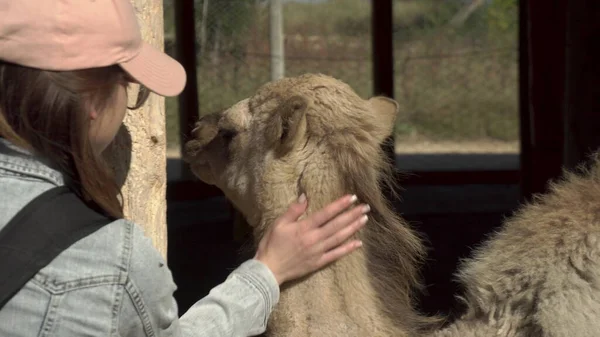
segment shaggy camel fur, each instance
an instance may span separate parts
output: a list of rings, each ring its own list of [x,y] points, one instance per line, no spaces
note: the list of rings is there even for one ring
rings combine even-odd
[[[534,202],[521,208],[516,214],[507,220],[503,227],[474,252],[474,257],[462,263],[458,277],[465,290],[464,300],[467,306],[467,313],[447,328],[436,333],[436,337],[469,337],[492,336],[515,337],[585,337],[600,336],[600,160],[594,158],[591,168],[581,174],[567,173],[561,181],[552,184],[551,190],[547,195],[538,196]]]
[[[420,240],[404,221],[395,215],[381,193],[380,183],[389,183],[391,166],[379,145],[392,133],[398,109],[396,101],[381,97],[363,100],[346,84],[324,75],[306,75],[267,83],[253,96],[220,113],[204,117],[198,123],[192,140],[186,144],[185,156],[195,174],[204,181],[219,187],[244,215],[254,230],[255,242],[259,240],[269,225],[304,191],[309,197],[309,214],[347,193],[357,194],[359,201],[370,204],[369,224],[358,234],[364,243],[362,248],[339,261],[303,279],[283,287],[279,304],[271,315],[267,336],[304,337],[317,336],[342,337],[415,336],[433,320],[419,315],[413,309],[411,296],[419,287],[418,268],[424,253]]]
[[[360,336],[513,337],[588,337],[600,335],[600,160],[595,161],[592,169],[581,175],[568,174],[564,181],[554,184],[550,193],[523,207],[463,264],[458,275],[465,289],[466,314],[445,329],[433,331],[437,319],[423,317],[412,309],[412,294],[419,289],[418,270],[424,251],[418,236],[392,212],[382,195],[379,183],[389,183],[391,166],[380,149],[380,144],[392,131],[398,107],[393,100],[382,98],[361,99],[345,84],[323,75],[306,75],[265,84],[254,96],[221,113],[204,117],[198,123],[193,140],[186,144],[186,158],[195,174],[203,181],[217,185],[242,212],[253,227],[257,243],[268,226],[304,190],[310,198],[309,213],[346,193],[356,193],[362,201],[371,205],[370,223],[358,234],[365,244],[363,249],[308,277],[283,287],[280,303],[272,315],[267,334],[271,336],[307,337],[311,336],[346,337]]]

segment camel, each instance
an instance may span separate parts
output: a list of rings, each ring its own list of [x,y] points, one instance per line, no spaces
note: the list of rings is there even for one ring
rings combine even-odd
[[[501,228],[476,249],[471,258],[464,260],[456,276],[465,290],[461,298],[466,305],[466,313],[446,328],[435,333],[435,337],[467,337],[492,336],[515,337],[585,337],[600,336],[600,155],[594,155],[588,167],[580,166],[580,172],[565,172],[562,178],[550,184],[549,193],[536,196],[533,202],[523,206],[505,222]]]
[[[588,337],[600,335],[600,156],[595,157],[591,168],[581,174],[565,173],[565,178],[552,184],[550,192],[523,206],[461,264],[457,276],[464,289],[462,297],[467,309],[461,317],[441,329],[441,318],[421,315],[414,308],[414,295],[423,288],[418,273],[426,252],[420,235],[392,211],[382,192],[382,186],[394,187],[392,177],[393,164],[388,162],[380,146],[391,133],[399,110],[396,101],[383,97],[362,99],[345,83],[321,74],[307,74],[266,83],[251,97],[220,113],[208,115],[200,119],[194,132],[194,139],[186,143],[185,158],[198,178],[221,189],[242,213],[252,227],[256,244],[268,227],[304,191],[310,198],[308,214],[347,193],[354,193],[372,208],[369,223],[357,234],[365,244],[362,249],[303,279],[283,286],[279,304],[271,315],[266,334],[272,336],[308,337],[312,336],[351,337],[357,336],[508,337]]]
[[[418,336],[436,319],[419,315],[413,308],[413,296],[421,287],[418,269],[426,252],[419,235],[392,211],[382,193],[381,187],[392,183],[390,172],[393,168],[380,146],[392,132],[399,106],[394,100],[383,97],[362,99],[345,83],[324,75],[308,74],[264,84],[252,97],[243,100],[221,113],[206,115],[197,122],[193,137],[185,146],[184,157],[197,177],[207,183],[216,185],[244,216],[251,227],[256,244],[268,227],[304,191],[309,199],[307,215],[347,193],[356,194],[360,202],[370,204],[369,223],[357,234],[363,242],[363,247],[333,264],[296,282],[283,285],[279,303],[271,315],[266,334],[270,336],[303,337],[317,336],[340,337]]]

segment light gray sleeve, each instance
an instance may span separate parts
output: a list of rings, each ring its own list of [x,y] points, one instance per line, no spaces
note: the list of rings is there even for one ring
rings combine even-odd
[[[176,289],[172,276],[164,260],[153,246],[149,238],[145,237],[139,227],[135,225],[130,263],[129,278],[125,290],[119,320],[119,331],[122,336],[140,336],[141,330],[145,332],[144,336],[231,337],[254,336],[263,333],[266,329],[268,318],[274,306],[279,301],[279,287],[271,271],[262,263],[256,260],[247,260],[229,275],[226,281],[212,289],[208,295],[197,302],[184,314],[178,319],[177,306],[173,294]]]

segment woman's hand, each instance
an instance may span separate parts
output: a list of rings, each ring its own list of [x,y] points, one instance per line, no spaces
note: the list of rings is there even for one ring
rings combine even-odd
[[[279,217],[261,240],[255,258],[268,266],[275,276],[279,284],[304,276],[321,268],[330,263],[335,261],[357,249],[363,244],[358,240],[353,240],[343,243],[367,223],[367,218],[365,214],[370,210],[368,205],[360,205],[340,214],[356,201],[356,196],[347,195],[333,202],[322,209],[301,220],[297,220],[305,211],[307,207],[306,197],[302,195],[297,202],[290,205],[286,213]]]

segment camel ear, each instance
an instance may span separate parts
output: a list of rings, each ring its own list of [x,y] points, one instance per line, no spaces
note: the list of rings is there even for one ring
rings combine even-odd
[[[308,106],[306,98],[299,96],[293,96],[277,107],[266,130],[266,137],[276,148],[279,155],[284,155],[291,151],[296,142],[305,131],[305,116]]]
[[[394,129],[396,120],[399,110],[399,105],[395,100],[382,96],[378,96],[367,100],[375,116],[372,120],[374,128],[373,135],[381,142],[385,141],[392,133]]]

